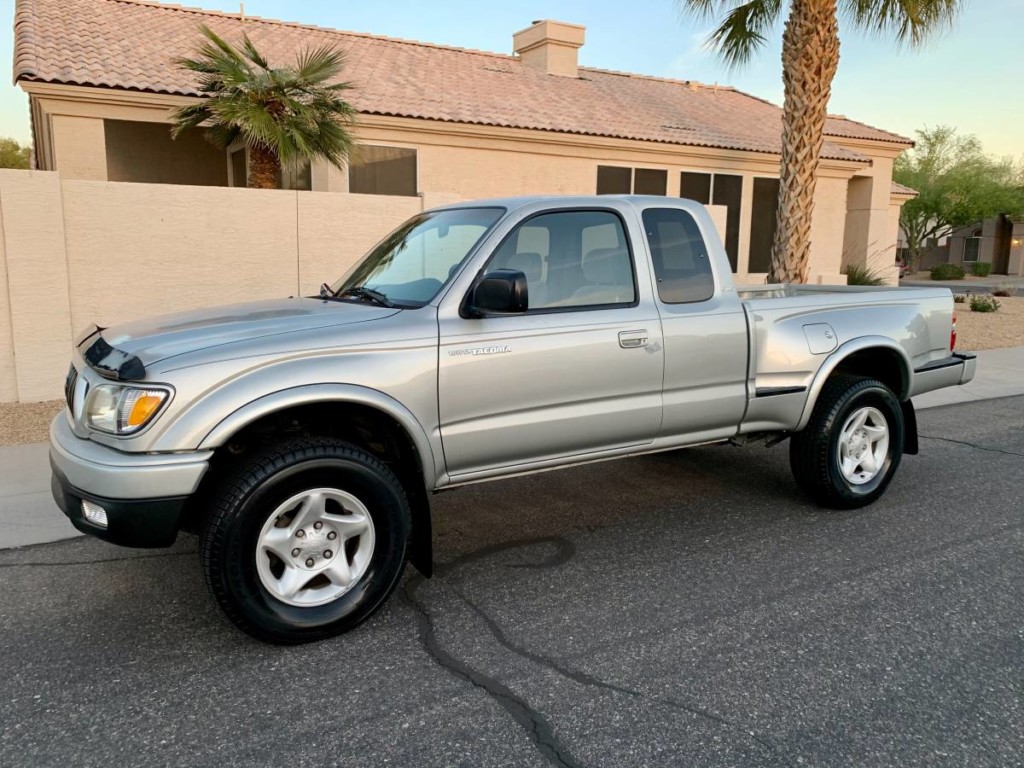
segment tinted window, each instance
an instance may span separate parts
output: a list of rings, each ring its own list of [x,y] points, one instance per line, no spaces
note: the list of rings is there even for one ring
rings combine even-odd
[[[725,246],[733,273],[737,270],[738,256],[740,209],[742,192],[742,177],[737,175],[715,174],[713,189],[713,204],[727,206],[727,212]]]
[[[627,194],[631,193],[632,177],[632,169],[623,167],[598,166],[597,173],[597,194]]]
[[[684,211],[676,209],[646,209],[642,216],[646,235],[651,252],[659,297],[663,302],[671,304],[697,302],[709,299],[714,293],[714,281],[708,251],[694,218]]]
[[[634,172],[634,194],[658,195],[665,196],[667,187],[667,171],[657,169],[637,168]]]
[[[528,220],[515,229],[503,242],[488,265],[486,271],[505,268],[523,272],[527,278],[529,311],[541,311],[571,307],[624,305],[634,303],[636,298],[635,280],[628,244],[621,220],[613,213],[602,211],[566,211],[539,215]]]
[[[748,273],[769,272],[772,244],[775,236],[777,223],[776,212],[779,189],[779,180],[772,178],[754,178],[753,186],[751,233]]]
[[[416,162],[416,149],[369,145],[358,145],[349,161],[349,192],[354,193],[405,196],[413,196],[417,195]]]
[[[680,197],[696,201],[706,205],[710,203],[712,175],[707,173],[682,172],[680,183]]]

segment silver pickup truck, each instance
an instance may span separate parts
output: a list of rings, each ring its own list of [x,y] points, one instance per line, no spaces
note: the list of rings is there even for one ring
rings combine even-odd
[[[788,441],[795,483],[822,506],[848,509],[871,503],[883,493],[905,454],[918,452],[912,396],[972,379],[975,356],[955,353],[955,321],[950,290],[771,285],[737,289],[712,221],[700,204],[661,197],[538,197],[466,203],[423,212],[394,230],[344,276],[319,294],[194,311],[88,332],[78,342],[66,383],[67,408],[51,424],[52,493],[79,530],[124,546],[168,547],[181,529],[200,534],[202,565],[211,593],[234,624],[260,639],[283,643],[306,642],[346,631],[367,618],[395,589],[407,560],[429,576],[431,568],[430,494],[449,487],[594,461],[717,442]]]

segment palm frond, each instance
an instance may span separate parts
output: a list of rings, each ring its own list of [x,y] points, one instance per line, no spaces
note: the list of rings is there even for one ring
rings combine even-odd
[[[327,45],[315,48],[307,48],[299,56],[296,63],[295,78],[311,85],[316,85],[326,82],[340,73],[345,63],[345,54],[340,50]]]
[[[247,59],[262,69],[266,70],[270,69],[268,61],[258,50],[247,35],[243,35],[242,49]]]
[[[698,18],[720,18],[718,25],[710,34],[707,41],[708,46],[717,52],[729,67],[735,68],[748,63],[755,53],[765,44],[768,34],[778,22],[782,7],[782,0],[748,0],[742,3],[735,0],[679,0],[680,10]]]
[[[892,35],[899,43],[920,46],[930,35],[940,32],[954,24],[966,4],[964,0],[844,0],[843,7],[845,14],[857,26],[871,33],[882,35]]]
[[[336,82],[344,66],[345,52],[330,46],[311,47],[298,54],[293,66],[273,67],[248,36],[243,35],[238,48],[204,26],[199,28],[204,38],[193,57],[179,59],[176,64],[196,75],[197,88],[204,98],[200,103],[182,108],[175,113],[174,136],[188,129],[206,125],[208,140],[222,148],[240,140],[250,147],[259,148],[275,156],[281,164],[288,164],[303,159],[321,158],[340,166],[352,151],[355,142],[351,132],[357,112],[340,94],[354,86],[348,82]]]

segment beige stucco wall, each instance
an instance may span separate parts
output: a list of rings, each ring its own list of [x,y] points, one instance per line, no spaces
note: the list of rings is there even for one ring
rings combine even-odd
[[[54,151],[55,168],[60,171],[68,178],[103,180],[108,179],[107,172],[104,123],[102,118],[62,115],[52,115],[51,120],[51,128]]]
[[[10,397],[8,381],[2,394],[6,399],[35,400],[59,396],[69,360],[68,353],[72,340],[64,225],[61,204],[61,184],[57,174],[32,171],[2,170],[0,174],[0,212],[3,224],[3,270],[7,276],[11,347],[0,350],[0,360],[14,358],[16,397]],[[0,345],[5,340],[0,332]]]
[[[2,170],[0,174],[0,402],[47,400],[61,397],[73,338],[92,324],[108,325],[154,314],[262,298],[315,293],[321,283],[339,278],[361,255],[399,223],[426,207],[452,202],[456,196],[438,193],[421,197],[391,197],[63,179],[55,172]]]
[[[91,322],[107,325],[154,313],[291,294],[297,289],[297,247],[296,192],[262,191],[255,193],[245,189],[151,184],[124,184],[70,180],[63,182],[72,326],[76,332]]]
[[[303,295],[315,294],[323,282],[332,283],[344,274],[354,263],[395,226],[421,210],[423,203],[419,197],[389,197],[373,195],[346,195],[306,192],[297,194],[298,238],[298,291]]]

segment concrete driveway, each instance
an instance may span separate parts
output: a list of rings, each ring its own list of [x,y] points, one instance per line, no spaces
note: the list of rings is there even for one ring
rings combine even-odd
[[[169,551],[131,552],[87,538],[0,552],[0,764],[528,766],[1010,765],[1024,752],[1024,515],[1020,486],[1024,441],[1024,397],[933,409],[920,413],[923,455],[907,458],[885,499],[867,510],[840,513],[820,511],[799,497],[789,477],[786,447],[695,449],[462,489],[435,497],[438,576],[427,583],[411,572],[392,601],[372,621],[347,636],[300,648],[261,646],[224,624],[204,590],[191,537]]]

